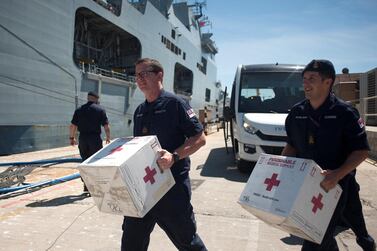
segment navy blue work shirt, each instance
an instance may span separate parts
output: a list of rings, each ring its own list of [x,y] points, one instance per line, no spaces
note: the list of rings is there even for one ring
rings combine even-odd
[[[297,152],[296,157],[312,159],[323,169],[337,169],[343,164],[351,152],[358,150],[369,150],[369,147],[364,123],[356,109],[336,97],[332,92],[318,109],[314,110],[308,100],[304,100],[293,107],[287,117],[285,125],[288,138],[287,143],[294,147]]]
[[[90,101],[75,110],[71,123],[77,126],[80,133],[80,137],[82,136],[95,134],[96,135],[101,135],[101,125],[103,126],[109,123],[106,113],[104,108],[97,104]]]
[[[162,90],[160,96],[154,101],[150,103],[146,101],[138,106],[134,114],[134,136],[156,135],[162,148],[172,153],[185,142],[187,138],[194,136],[203,131],[203,128],[192,109],[184,100],[173,94]],[[190,160],[188,156],[174,164],[171,169],[173,175],[176,179],[179,177],[186,177],[190,168]]]

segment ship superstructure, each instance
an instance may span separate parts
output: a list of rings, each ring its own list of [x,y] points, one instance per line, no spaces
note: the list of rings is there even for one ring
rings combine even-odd
[[[209,20],[202,13],[202,6],[206,3],[165,0],[143,0],[139,1],[125,0],[3,0],[0,5],[0,155],[68,145],[68,126],[75,108],[86,102],[86,95],[88,91],[94,90],[100,93],[101,101],[109,116],[113,137],[132,135],[133,119],[132,115],[137,105],[144,101],[144,96],[136,87],[134,62],[141,57],[155,58],[160,61],[164,67],[164,88],[181,96],[189,102],[196,112],[205,107],[217,107],[220,93],[220,86],[216,79],[217,70],[214,58],[217,52],[217,48],[209,33],[204,33],[202,27]]]

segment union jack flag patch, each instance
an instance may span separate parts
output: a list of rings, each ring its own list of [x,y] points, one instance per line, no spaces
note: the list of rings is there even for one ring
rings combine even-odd
[[[193,109],[192,108],[186,111],[186,112],[189,117],[190,118],[195,117],[193,116],[197,116],[196,115]]]
[[[365,126],[364,120],[361,118],[359,118],[358,123],[361,129],[362,128]]]

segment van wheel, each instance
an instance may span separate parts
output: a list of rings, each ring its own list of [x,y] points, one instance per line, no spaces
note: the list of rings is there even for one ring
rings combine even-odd
[[[256,163],[257,162],[252,162],[241,159],[237,161],[237,166],[238,170],[242,173],[251,173],[254,168],[254,167]]]

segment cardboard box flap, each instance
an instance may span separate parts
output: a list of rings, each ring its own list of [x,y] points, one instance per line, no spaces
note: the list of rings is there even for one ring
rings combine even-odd
[[[80,165],[103,166],[119,166],[130,158],[133,154],[139,150],[139,146],[135,143],[133,138],[125,137],[127,138],[119,138],[115,140],[108,145],[97,152],[92,156]]]

